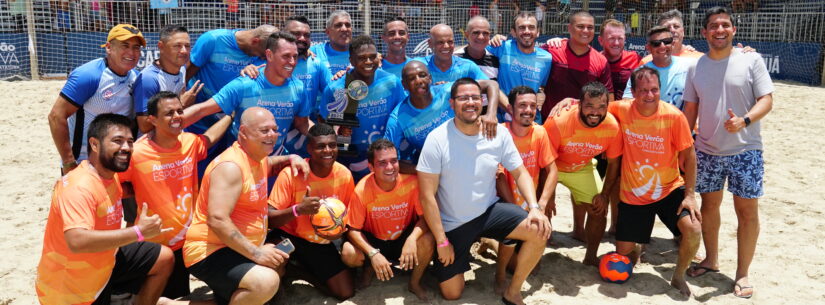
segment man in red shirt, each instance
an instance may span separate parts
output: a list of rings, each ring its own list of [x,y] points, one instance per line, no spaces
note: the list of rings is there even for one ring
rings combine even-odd
[[[602,23],[598,40],[603,49],[601,53],[608,60],[613,88],[613,98],[622,96],[628,80],[633,70],[640,66],[640,57],[637,52],[625,50],[625,44],[626,40],[624,24],[616,19],[607,19]]]

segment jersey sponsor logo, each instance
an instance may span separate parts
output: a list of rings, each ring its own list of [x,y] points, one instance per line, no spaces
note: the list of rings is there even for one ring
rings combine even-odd
[[[395,219],[406,218],[409,212],[409,203],[405,201],[400,203],[387,206],[372,206],[369,212],[372,219]]]
[[[659,174],[655,169],[654,166],[658,166],[658,164],[649,164],[647,159],[644,164],[638,162],[634,165],[632,165],[633,169],[639,175],[638,180],[643,181],[648,180],[644,185],[632,189],[633,194],[638,197],[642,197],[649,193],[652,200],[659,200],[663,194],[663,187],[661,183],[661,178]]]
[[[431,48],[429,46],[429,41],[430,40],[426,39],[418,43],[413,50],[412,54],[422,54],[423,56],[427,56],[431,54],[432,52]]]
[[[267,188],[267,179],[262,177],[257,183],[250,186],[249,197],[249,201],[257,201],[262,198],[266,198]]]
[[[579,155],[584,156],[594,156],[604,151],[603,145],[584,142],[574,142],[570,141],[562,149],[562,153],[570,153]]]
[[[103,99],[106,100],[110,100],[115,94],[111,88],[107,88],[102,94]]]
[[[663,154],[665,149],[663,144],[664,138],[657,136],[652,136],[647,134],[635,133],[626,128],[625,132],[627,136],[627,144],[638,148],[646,152],[658,154]]]
[[[192,158],[187,156],[187,157],[181,160],[176,160],[175,162],[163,164],[152,164],[152,175],[153,181],[164,181],[170,178],[179,179],[177,180],[188,178],[193,174],[194,168],[194,163]]]

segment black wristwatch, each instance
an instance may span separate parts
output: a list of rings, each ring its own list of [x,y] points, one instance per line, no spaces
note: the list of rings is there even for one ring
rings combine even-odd
[[[747,127],[751,124],[751,120],[748,116],[744,116],[743,119],[746,127]]]

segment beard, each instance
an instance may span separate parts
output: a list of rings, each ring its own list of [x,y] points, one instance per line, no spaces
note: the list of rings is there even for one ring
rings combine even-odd
[[[580,111],[579,115],[582,122],[589,127],[594,127],[598,126],[601,122],[603,122],[606,117],[606,115],[600,117],[597,123],[593,124],[590,123],[588,119],[588,116],[584,114],[584,113]]]
[[[100,162],[103,167],[114,172],[123,172],[127,170],[129,166],[131,158],[131,152],[121,152],[119,151],[107,157],[108,154],[102,154],[98,157]],[[116,156],[124,154],[128,157],[126,161],[119,161]],[[103,149],[101,146],[101,152]]]

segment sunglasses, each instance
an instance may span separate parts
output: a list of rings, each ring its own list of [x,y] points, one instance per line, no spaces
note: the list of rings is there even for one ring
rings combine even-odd
[[[659,40],[653,40],[649,41],[652,47],[658,47],[662,45],[663,44],[667,45],[671,45],[673,42],[673,38],[671,37],[669,38],[667,38]]]

